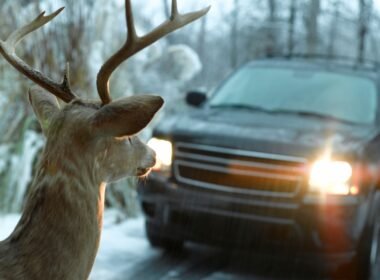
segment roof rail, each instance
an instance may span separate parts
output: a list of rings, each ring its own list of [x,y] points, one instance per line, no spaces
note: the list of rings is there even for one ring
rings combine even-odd
[[[301,53],[287,54],[279,53],[277,54],[267,54],[258,58],[273,58],[290,59],[288,60],[295,59],[305,59],[305,60],[309,59],[326,62],[332,62],[332,63],[347,67],[352,67],[353,69],[357,69],[371,71],[380,71],[380,62],[375,60],[363,60],[361,61],[357,58],[346,56],[339,56],[333,55],[335,56],[324,54],[309,54]]]

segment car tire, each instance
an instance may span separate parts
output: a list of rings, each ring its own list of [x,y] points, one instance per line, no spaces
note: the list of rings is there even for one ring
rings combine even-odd
[[[178,251],[182,250],[184,245],[184,241],[179,239],[171,238],[164,236],[162,236],[158,227],[148,222],[146,222],[145,227],[147,239],[152,247],[157,248],[163,249],[167,251]]]
[[[372,207],[373,211],[372,215],[373,219],[369,228],[363,236],[361,243],[358,249],[357,257],[356,258],[358,271],[358,275],[357,279],[370,280],[376,280],[380,279],[380,204],[379,206],[380,198],[380,192],[376,192],[374,201]]]

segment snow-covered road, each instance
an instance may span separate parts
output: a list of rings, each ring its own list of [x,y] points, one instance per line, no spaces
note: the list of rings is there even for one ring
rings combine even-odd
[[[134,270],[136,263],[159,256],[161,252],[154,250],[152,250],[145,238],[145,235],[143,229],[143,218],[131,219],[125,221],[119,224],[116,224],[110,221],[112,214],[108,218],[106,214],[100,247],[93,270],[90,277],[91,280],[107,280],[130,279],[127,274]]]
[[[330,279],[314,268],[308,267],[296,260],[279,261],[272,259],[261,259],[246,253],[229,253],[219,249],[191,244],[187,244],[183,252],[167,253],[151,248],[145,238],[143,218],[129,219],[119,223],[114,223],[118,216],[116,211],[107,211],[105,216],[104,227],[100,248],[89,280],[179,280],[233,280],[250,279],[254,280],[271,279]],[[19,215],[0,216],[0,240],[4,239],[11,231],[18,221]]]

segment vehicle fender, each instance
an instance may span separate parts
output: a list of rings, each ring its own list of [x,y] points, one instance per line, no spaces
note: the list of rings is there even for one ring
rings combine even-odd
[[[365,232],[370,232],[374,223],[375,219],[376,219],[380,218],[377,216],[380,215],[380,190],[375,190],[369,194],[369,202],[370,202],[368,214],[366,224],[365,229],[363,233],[365,236]]]

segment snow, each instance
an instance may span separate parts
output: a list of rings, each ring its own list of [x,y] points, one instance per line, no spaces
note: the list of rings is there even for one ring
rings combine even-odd
[[[17,223],[20,217],[20,215],[18,214],[9,214],[5,215],[0,215],[0,240],[3,240],[8,237],[13,230]]]
[[[5,191],[5,197],[4,201],[7,205],[4,205],[6,210],[15,211],[20,210],[27,188],[32,179],[32,173],[33,163],[38,153],[41,149],[44,143],[44,140],[41,135],[31,130],[27,130],[24,135],[18,151],[10,156],[10,167],[7,172],[8,174],[7,181],[8,187]],[[5,150],[0,147],[0,154]],[[1,162],[0,167],[5,163]]]
[[[105,212],[102,236],[98,253],[92,272],[89,279],[92,280],[110,280],[125,279],[125,276],[136,266],[136,260],[148,259],[155,256],[159,256],[160,252],[152,249],[145,238],[144,229],[144,220],[141,216],[137,218],[129,219],[119,222],[120,218],[125,216],[116,210],[110,209]],[[8,214],[6,215],[0,215],[0,240],[5,239],[12,232],[20,217],[20,214]]]
[[[136,264],[136,260],[146,259],[150,258],[154,255],[159,255],[159,251],[152,250],[145,238],[142,238],[144,221],[142,217],[138,218],[127,220],[119,224],[113,224],[108,226],[104,226],[100,247],[90,278],[90,280],[107,280],[124,279],[123,276],[128,275],[128,272],[134,269]]]
[[[193,49],[186,45],[182,44],[177,45],[169,46],[167,50],[167,54],[162,60],[172,66],[165,68],[172,72],[168,75],[171,75],[176,80],[183,82],[187,82],[191,80],[197,74],[202,70],[202,65],[198,55]]]

